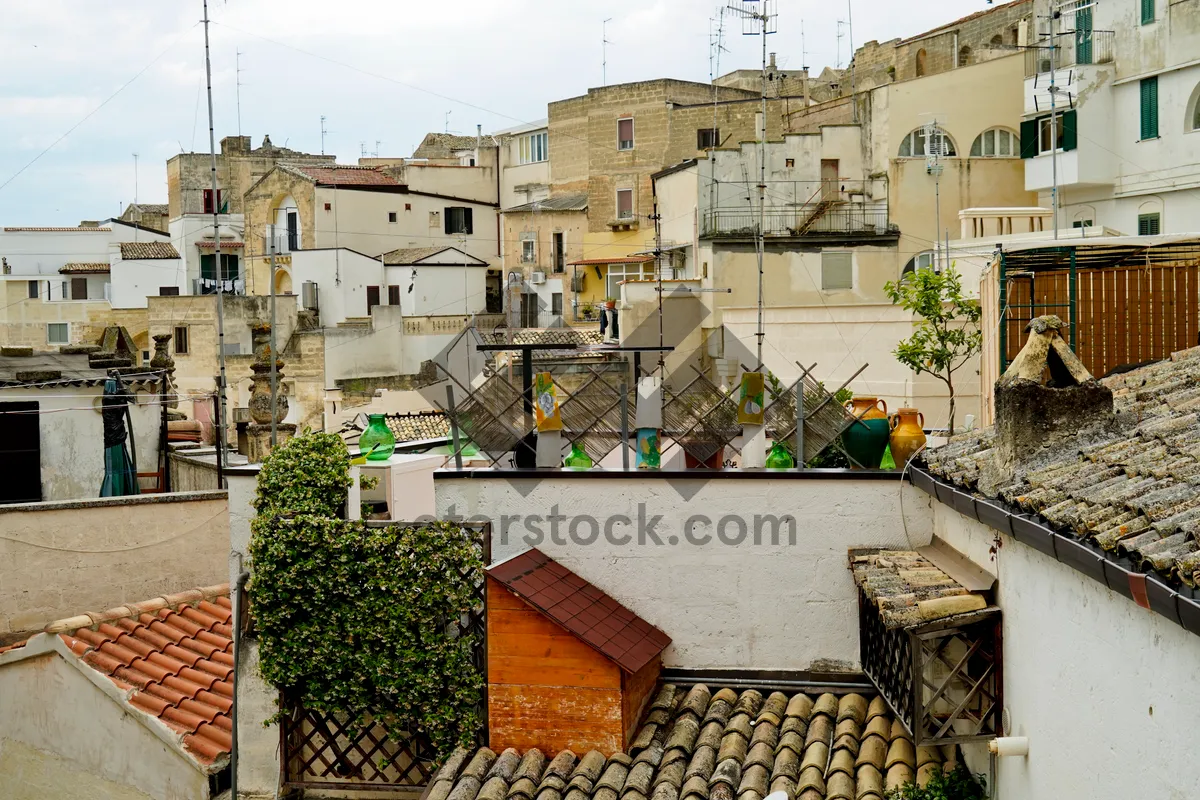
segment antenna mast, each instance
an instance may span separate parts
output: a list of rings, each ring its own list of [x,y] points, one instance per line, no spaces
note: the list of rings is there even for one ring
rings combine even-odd
[[[607,60],[606,55],[607,45],[611,42],[607,39],[606,28],[608,23],[612,21],[612,18],[608,18],[602,21],[602,86],[607,86],[606,71]]]
[[[138,220],[138,224],[140,224],[140,208],[138,204],[138,153],[132,153],[134,168],[135,181],[133,206],[139,213]],[[138,227],[134,228],[135,242],[138,242]]]
[[[761,121],[757,136],[759,147],[759,181],[757,186],[759,198],[759,221],[756,239],[758,269],[757,368],[761,368],[763,363],[764,319],[764,281],[765,223],[766,159],[768,63],[767,56],[767,36],[777,32],[777,0],[742,0],[741,6],[729,6],[730,10],[743,18],[743,35],[761,35],[762,53],[761,101]]]
[[[935,242],[940,245],[942,239],[941,232],[940,207],[940,176],[944,170],[940,159],[945,153],[945,142],[944,135],[935,115],[935,117],[924,126],[924,135],[927,163],[927,173],[933,176],[935,181]],[[947,251],[943,256],[948,261],[949,255]]]
[[[1050,80],[1048,91],[1050,95],[1051,117],[1050,123],[1052,146],[1052,189],[1051,193],[1053,220],[1053,238],[1058,240],[1059,217],[1058,166],[1058,153],[1060,146],[1059,114],[1057,108],[1057,96],[1061,90],[1057,85],[1056,79],[1058,46],[1056,24],[1064,12],[1075,13],[1093,8],[1097,4],[1093,1],[1078,5],[1076,0],[1051,6],[1047,15],[1041,15],[1049,20]],[[1090,30],[1088,34],[1090,44]],[[1076,31],[1077,38],[1080,33]]]
[[[227,488],[224,484],[223,473],[225,465],[226,409],[225,396],[226,370],[223,317],[224,273],[221,256],[220,221],[220,209],[213,115],[212,78],[209,38],[208,0],[203,0],[206,80],[209,127],[215,273],[217,286],[217,319],[218,335],[217,339],[219,370],[217,382],[217,415],[216,456],[219,473],[222,477],[220,488]]]
[[[241,136],[242,132],[240,112],[240,87],[242,84],[240,80],[241,69],[240,66],[240,50],[235,50],[235,85],[236,99],[237,117],[238,135]]]
[[[320,115],[321,133],[321,150],[320,148],[321,155],[325,155],[325,140],[327,131],[325,127],[326,115]]]

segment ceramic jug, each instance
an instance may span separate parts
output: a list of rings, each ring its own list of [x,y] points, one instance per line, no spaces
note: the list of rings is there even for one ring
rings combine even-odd
[[[910,458],[925,445],[927,439],[923,430],[924,424],[923,414],[914,408],[899,408],[892,420],[892,429],[889,441],[893,458],[898,469],[904,469]]]
[[[856,397],[847,403],[847,407],[857,419],[842,435],[843,445],[848,455],[863,468],[878,468],[884,452],[889,442],[890,428],[885,401],[872,397]]]

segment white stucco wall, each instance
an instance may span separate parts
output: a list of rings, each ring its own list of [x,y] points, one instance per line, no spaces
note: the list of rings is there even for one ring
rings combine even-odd
[[[858,628],[856,595],[847,564],[847,549],[860,546],[907,547],[904,527],[899,523],[901,493],[910,511],[918,499],[911,487],[896,480],[781,478],[667,478],[642,474],[629,477],[510,479],[497,475],[473,480],[437,472],[434,489],[439,517],[482,515],[493,521],[492,558],[496,562],[528,549],[526,522],[542,528],[545,536],[528,540],[670,635],[674,641],[664,654],[665,666],[688,668],[819,669],[848,670],[858,669]],[[581,544],[568,538],[571,524],[585,540],[591,529],[584,523],[560,522],[560,542],[551,541],[549,523],[530,519],[555,514],[590,514],[603,524],[612,519],[612,537],[633,536],[627,545],[608,542],[602,532],[592,544]],[[770,544],[770,527],[763,527],[762,544],[753,544],[755,514],[796,517],[796,544],[788,544],[787,527],[782,528],[779,544]],[[718,541],[716,526],[725,515],[739,515],[747,525],[746,541],[736,547]],[[908,535],[915,545],[930,539],[928,508],[908,516]],[[662,515],[655,529],[663,544],[638,534],[639,505],[645,520]],[[709,527],[696,520],[690,529],[685,523],[695,514],[711,518]],[[736,538],[736,522],[726,522],[726,538]],[[710,535],[709,544],[689,544],[688,531],[694,541]],[[630,518],[632,526],[616,520],[616,514]]]
[[[98,497],[104,474],[103,449],[103,424],[100,412],[93,407],[103,393],[103,386],[78,388],[56,386],[48,389],[9,387],[0,390],[0,403],[12,401],[38,401],[39,415],[29,415],[31,422],[36,419],[40,429],[43,500],[62,500]],[[130,407],[139,472],[153,472],[156,468],[162,407],[155,403]],[[155,401],[158,394],[138,393],[139,402]]]
[[[191,284],[187,277],[187,268],[184,259],[121,260],[118,251],[112,260],[110,301],[113,308],[146,308],[149,296],[160,295],[162,287],[177,287],[181,296],[191,294]],[[93,290],[89,285],[89,298]]]
[[[380,302],[386,304],[388,298],[385,286],[384,267],[379,260],[347,248],[296,251],[292,256],[293,291],[299,296],[304,282],[315,281],[319,288],[319,318],[322,326],[333,327],[351,317],[367,317],[366,286],[381,286]]]
[[[202,250],[195,245],[200,241],[213,239],[213,216],[209,214],[185,214],[170,221],[168,227],[171,242],[176,248],[184,262],[186,289],[182,293],[191,294],[191,280],[201,277],[201,254],[210,254],[211,250]],[[219,235],[223,245],[243,242],[244,218],[243,214],[222,214],[220,218]],[[238,254],[240,263],[243,249],[239,247],[227,251]],[[241,268],[244,274],[246,270],[244,263]]]
[[[160,726],[168,741],[175,736],[160,721],[128,710],[117,700],[121,691],[104,676],[68,661],[76,656],[52,651],[27,659],[20,649],[0,656],[0,754],[0,793],[8,800],[45,800],[49,798],[85,798],[99,800],[201,800],[208,797],[207,776],[181,753],[145,726]],[[99,682],[109,683],[109,691]]]
[[[998,800],[1046,800],[1071,797],[1119,800],[1130,798],[1188,798],[1200,795],[1200,764],[1190,732],[1200,711],[1200,682],[1195,678],[1200,661],[1200,638],[1079,572],[922,494],[910,508],[932,506],[936,533],[954,547],[998,576],[997,602],[1003,610],[1004,696],[1010,735],[1029,737],[1029,756],[998,758]],[[987,755],[981,745],[967,748],[968,763],[975,772],[987,772]],[[993,561],[989,551],[995,542],[1000,546]]]

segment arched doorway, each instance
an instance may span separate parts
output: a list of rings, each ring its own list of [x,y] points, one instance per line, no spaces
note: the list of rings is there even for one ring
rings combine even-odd
[[[291,294],[293,286],[290,274],[287,270],[277,267],[275,275],[275,290],[276,294]]]
[[[922,48],[917,51],[915,59],[915,71],[916,77],[923,77],[926,73],[926,60],[927,56],[925,48]]]

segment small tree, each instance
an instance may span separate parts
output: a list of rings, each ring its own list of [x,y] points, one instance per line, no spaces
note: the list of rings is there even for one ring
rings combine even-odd
[[[963,296],[961,278],[952,265],[940,273],[930,269],[919,269],[903,277],[897,282],[888,282],[884,288],[891,301],[920,317],[921,321],[911,337],[901,341],[893,352],[898,361],[918,373],[929,373],[946,384],[949,397],[949,433],[953,435],[955,427],[955,392],[953,380],[954,373],[981,350],[982,335],[979,325],[982,311],[979,302]]]

